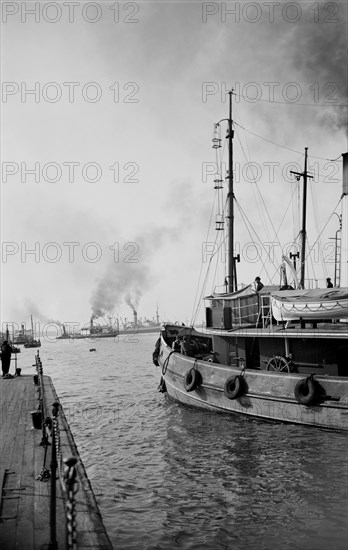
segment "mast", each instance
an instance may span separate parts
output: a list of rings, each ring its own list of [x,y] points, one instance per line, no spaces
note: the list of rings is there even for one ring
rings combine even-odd
[[[235,262],[236,258],[239,262],[239,257],[234,257],[234,190],[233,167],[233,138],[234,132],[232,128],[232,101],[233,89],[229,93],[229,107],[228,130],[227,136],[228,140],[229,161],[228,165],[229,167],[227,205],[228,249],[227,258],[228,264],[227,268],[228,278],[227,277],[228,285],[228,293],[237,290],[237,275]]]
[[[308,147],[305,147],[305,152],[304,171],[301,173],[293,171],[289,171],[296,175],[298,180],[303,176],[303,191],[302,218],[301,241],[301,254],[300,261],[301,267],[300,284],[300,288],[305,289],[305,259],[306,237],[306,218],[307,196],[307,178],[313,178],[313,176],[308,175],[307,169],[308,151]]]

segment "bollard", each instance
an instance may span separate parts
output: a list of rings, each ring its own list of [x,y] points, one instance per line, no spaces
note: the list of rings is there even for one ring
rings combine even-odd
[[[42,415],[41,410],[31,411],[32,419],[32,424],[34,429],[41,429],[42,427]]]

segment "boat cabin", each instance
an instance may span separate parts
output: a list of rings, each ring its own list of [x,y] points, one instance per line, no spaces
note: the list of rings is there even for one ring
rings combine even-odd
[[[272,291],[279,291],[279,286],[273,285],[265,286],[260,292],[256,292],[250,285],[242,289],[232,293],[220,294],[214,294],[203,298],[209,303],[206,306],[206,327],[208,328],[229,330],[233,328],[251,326],[255,327],[260,326],[264,326],[266,319],[270,320],[270,295]]]

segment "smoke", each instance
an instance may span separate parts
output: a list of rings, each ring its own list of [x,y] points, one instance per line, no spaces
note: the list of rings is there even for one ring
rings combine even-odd
[[[130,307],[133,311],[134,312],[136,312],[141,296],[141,293],[137,292],[134,298],[128,292],[125,297],[125,301]]]
[[[50,321],[50,320],[47,316],[40,311],[36,304],[31,300],[27,298],[24,301],[24,308],[23,306],[24,313],[24,317],[29,318],[32,314],[34,322],[39,321],[46,323]]]
[[[136,237],[132,243],[127,243],[132,252],[131,254],[127,253],[124,258],[120,257],[119,261],[110,263],[107,267],[103,277],[97,282],[97,286],[92,295],[91,302],[93,316],[99,317],[112,312],[124,302],[129,305],[133,311],[137,309],[142,296],[149,288],[155,276],[152,270],[151,264],[156,253],[171,234],[171,229],[149,231]]]
[[[293,46],[292,62],[295,69],[310,85],[311,98],[313,103],[318,105],[314,115],[318,121],[338,128],[342,128],[347,125],[347,104],[348,84],[347,61],[347,13],[343,13],[344,5],[339,3],[340,11],[335,14],[324,11],[326,5],[319,3],[321,17],[319,21],[313,21],[302,22],[293,29],[291,39]]]
[[[93,315],[99,317],[112,312],[123,303],[127,303],[133,311],[137,311],[141,298],[155,283],[158,272],[158,264],[155,259],[164,246],[173,247],[173,242],[178,248],[192,226],[196,227],[201,223],[205,227],[206,216],[202,215],[204,207],[197,211],[193,207],[196,201],[196,190],[190,181],[170,182],[170,189],[166,203],[163,211],[169,210],[176,213],[176,221],[174,227],[162,226],[150,230],[146,229],[136,236],[133,242],[128,244],[129,247],[123,259],[121,247],[119,261],[110,263],[107,267],[104,274],[98,281],[90,301]]]
[[[133,309],[135,309],[144,291],[148,288],[149,272],[149,267],[142,262],[137,263],[128,263],[122,262],[114,264],[109,264],[104,275],[98,282],[97,287],[92,296],[91,302],[93,318],[102,316],[113,311],[117,307],[124,301]]]

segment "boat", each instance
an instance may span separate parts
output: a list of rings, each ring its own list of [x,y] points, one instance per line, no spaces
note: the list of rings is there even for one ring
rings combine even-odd
[[[156,319],[149,319],[139,320],[138,317],[137,311],[133,310],[133,320],[128,322],[126,318],[122,324],[120,324],[119,318],[113,319],[110,315],[108,324],[100,324],[95,322],[98,317],[96,315],[92,314],[89,322],[78,332],[69,332],[64,324],[60,322],[59,326],[62,332],[59,336],[56,337],[57,340],[75,339],[96,340],[107,338],[115,338],[122,335],[132,336],[136,334],[149,333],[158,333],[162,325],[159,320],[158,306],[157,308],[156,313]],[[73,330],[77,328],[74,325]]]
[[[20,330],[14,331],[13,342],[18,345],[22,345],[28,342],[29,338],[30,340],[31,332],[30,334],[25,330],[25,326],[22,322],[21,328]]]
[[[40,339],[36,339],[34,330],[33,319],[32,314],[31,316],[31,334],[27,341],[24,343],[24,347],[27,348],[36,348],[41,347],[41,343]]]
[[[65,325],[61,323],[58,325],[61,327],[62,333],[61,335],[56,337],[57,340],[63,340],[67,339],[72,340],[77,339],[94,340],[98,340],[104,338],[114,338],[118,336],[119,332],[118,325],[118,320],[115,327],[112,322],[112,317],[109,318],[109,323],[106,325],[95,324],[96,315],[92,314],[91,318],[89,323],[84,326],[79,332],[75,332],[76,327],[74,326],[72,327],[72,331],[67,330]]]
[[[346,289],[304,289],[283,291],[277,294],[273,292],[271,298],[273,316],[278,321],[287,321],[304,319],[309,320],[341,319],[348,318],[348,294]]]
[[[184,327],[166,324],[162,328],[153,353],[153,363],[161,368],[161,377],[158,389],[171,399],[187,406],[231,415],[242,414],[254,419],[286,422],[341,431],[348,431],[348,370],[346,364],[348,353],[348,289],[340,287],[339,271],[335,265],[335,286],[331,288],[306,288],[306,196],[307,180],[310,176],[307,169],[307,147],[304,156],[304,169],[302,173],[294,173],[303,185],[301,243],[297,255],[300,261],[297,267],[292,257],[283,257],[283,263],[279,266],[280,284],[255,287],[251,285],[237,286],[237,264],[239,257],[235,254],[234,229],[233,141],[235,124],[232,118],[232,90],[229,94],[229,115],[227,119],[228,165],[226,261],[227,273],[224,284],[205,296],[205,327],[199,328],[194,326]],[[342,201],[348,193],[348,183],[345,179],[348,165],[348,152],[343,157],[344,172]],[[213,136],[213,148],[221,148],[221,140],[217,134]],[[215,181],[215,188],[222,188],[219,174]],[[216,223],[218,231],[224,222],[221,215]]]

